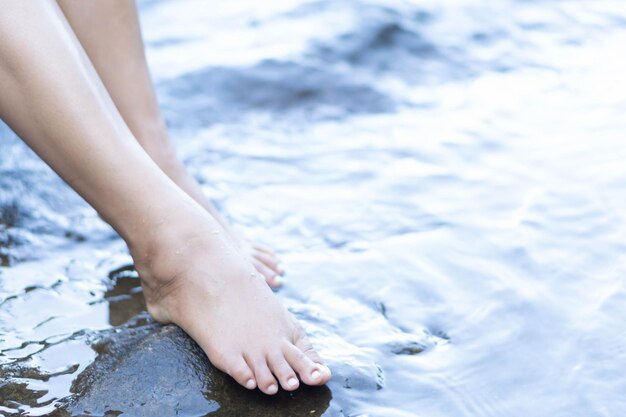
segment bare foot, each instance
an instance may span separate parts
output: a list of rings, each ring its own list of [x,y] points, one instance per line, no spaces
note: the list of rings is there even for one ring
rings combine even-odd
[[[231,229],[229,230],[228,226],[224,225],[227,234],[233,236],[242,253],[248,257],[255,268],[263,277],[268,285],[272,288],[277,288],[282,285],[282,281],[281,277],[284,275],[284,271],[280,265],[280,262],[276,254],[270,249],[261,245],[254,244],[241,238]]]
[[[208,198],[204,194],[200,186],[193,176],[188,172],[182,163],[176,156],[175,152],[167,140],[168,146],[161,146],[157,150],[148,148],[149,153],[168,176],[183,190],[206,210],[217,222],[226,235],[236,243],[242,253],[263,277],[268,285],[273,288],[281,286],[281,277],[285,274],[280,265],[280,261],[273,251],[263,246],[249,242],[238,234],[221,215]]]
[[[261,276],[235,242],[222,232],[215,221],[204,212],[193,216],[185,216],[171,222],[176,230],[164,230],[158,238],[149,240],[149,248],[130,248],[142,281],[149,312],[160,323],[175,323],[185,330],[203,349],[212,363],[248,389],[258,388],[266,394],[275,394],[280,387],[290,391],[297,389],[300,382],[310,385],[323,385],[331,378],[330,370],[323,364],[296,320],[278,301]]]

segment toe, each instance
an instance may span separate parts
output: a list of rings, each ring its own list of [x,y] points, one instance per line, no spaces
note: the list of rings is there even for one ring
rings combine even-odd
[[[257,244],[253,244],[255,245],[252,245],[252,248],[260,252],[263,252],[271,256],[276,258],[276,256],[274,252],[270,249],[265,246]]]
[[[249,389],[256,389],[256,381],[254,377],[254,374],[244,359],[240,358],[227,372],[231,376],[238,382],[245,387]]]
[[[258,365],[254,368],[254,372],[257,383],[258,388],[263,392],[270,395],[275,395],[278,391],[278,384],[276,380],[272,374],[265,361],[258,361]]]
[[[284,274],[284,271],[280,268],[278,259],[274,256],[261,251],[255,249],[252,255],[253,257],[262,263],[274,272],[280,275]]]
[[[235,379],[238,383],[245,387],[249,389],[253,389],[257,387],[257,384],[255,379],[254,374],[244,359],[240,357],[239,359],[229,366],[225,367],[225,372]]]
[[[325,367],[322,360],[306,336],[302,330],[294,345],[302,352],[314,363]]]
[[[330,378],[330,370],[320,362],[313,361],[310,356],[312,354],[303,351],[300,347],[290,344],[284,350],[285,357],[292,368],[298,373],[300,380],[308,385],[324,385]]]
[[[253,257],[252,262],[254,266],[257,270],[264,278],[267,284],[272,288],[278,288],[281,284],[278,278],[278,274],[270,269],[264,264]]]
[[[278,380],[283,389],[289,391],[293,391],[299,387],[299,382],[295,372],[294,371],[282,354],[274,357],[270,357],[268,361],[271,370]]]

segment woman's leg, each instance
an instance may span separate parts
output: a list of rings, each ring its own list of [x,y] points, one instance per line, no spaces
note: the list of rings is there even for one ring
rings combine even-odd
[[[95,208],[126,239],[141,279],[149,311],[157,321],[176,323],[195,339],[215,365],[249,388],[256,386],[269,395],[277,391],[277,381],[286,389],[296,388],[295,372],[305,384],[323,384],[330,378],[330,372],[322,365],[295,319],[279,304],[265,282],[228,236],[221,232],[217,221],[167,177],[140,146],[125,123],[56,3],[51,0],[22,1],[0,0],[0,116],[60,175]]]
[[[158,106],[146,62],[135,2],[130,0],[101,0],[95,1],[59,0],[58,3],[94,66],[123,118],[135,137],[151,157],[174,182],[215,217],[227,233],[233,237],[251,259],[257,269],[265,278],[269,285],[274,287],[279,285],[278,275],[282,272],[278,265],[278,260],[272,252],[262,247],[249,245],[237,237],[202,191],[199,185],[178,159],[168,137],[167,130]]]

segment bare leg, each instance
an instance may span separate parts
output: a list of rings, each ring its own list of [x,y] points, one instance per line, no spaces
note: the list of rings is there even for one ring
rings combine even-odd
[[[198,342],[213,363],[248,388],[259,387],[264,393],[275,394],[279,384],[290,391],[298,386],[296,375],[306,384],[324,384],[331,374],[320,362],[298,323],[278,302],[262,278],[230,238],[221,232],[217,221],[164,174],[133,137],[56,3],[51,0],[24,1],[0,0],[0,116],[60,175],[96,209],[120,234],[128,244],[142,281],[149,312],[158,321],[176,323]]]
[[[190,175],[177,157],[169,139],[165,125],[158,106],[146,62],[135,2],[127,0],[103,0],[93,1],[71,0],[58,0],[59,4],[122,116],[133,134],[151,157],[174,182],[215,217],[229,235],[234,238],[244,253],[248,255],[255,268],[263,275],[270,286],[277,287],[280,282],[278,277],[282,272],[278,264],[278,259],[272,251],[257,245],[251,245],[238,237],[204,194],[195,179]]]

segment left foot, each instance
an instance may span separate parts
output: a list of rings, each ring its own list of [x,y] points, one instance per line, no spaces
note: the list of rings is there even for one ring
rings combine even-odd
[[[235,239],[243,253],[247,255],[258,272],[264,277],[267,284],[272,288],[276,288],[280,286],[282,282],[281,278],[284,274],[284,270],[281,268],[279,260],[273,251],[261,245],[255,245],[249,242],[239,239]],[[226,230],[227,233],[232,236],[234,232]]]

